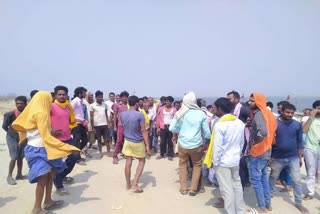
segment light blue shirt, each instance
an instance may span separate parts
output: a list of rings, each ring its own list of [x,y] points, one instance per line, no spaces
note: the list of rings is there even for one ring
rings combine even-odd
[[[175,133],[179,133],[178,142],[178,143],[182,148],[187,149],[192,149],[197,148],[202,145],[203,141],[203,140],[202,136],[208,139],[210,139],[211,134],[210,131],[209,126],[206,115],[203,111],[199,110],[189,110],[184,116],[181,120],[178,120],[174,117],[170,125],[169,129],[170,131]]]

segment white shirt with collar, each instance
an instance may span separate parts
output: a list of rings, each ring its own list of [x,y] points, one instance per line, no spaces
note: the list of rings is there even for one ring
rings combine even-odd
[[[214,131],[214,146],[213,165],[217,166],[226,167],[232,167],[239,166],[239,163],[244,142],[244,136],[245,124],[241,120],[237,119],[232,121],[218,122],[215,125],[213,129]]]

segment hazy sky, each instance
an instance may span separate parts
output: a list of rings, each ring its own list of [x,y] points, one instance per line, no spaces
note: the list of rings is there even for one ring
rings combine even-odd
[[[31,89],[51,90],[58,84],[66,85],[72,93],[75,87],[84,86],[91,91],[102,90],[106,92],[113,91],[117,93],[124,90],[141,95],[167,95],[182,96],[187,90],[194,90],[198,96],[216,96],[223,95],[233,89],[246,94],[257,91],[270,95],[318,95],[320,68],[320,1],[296,0],[254,0],[250,1],[234,0],[116,0],[110,1],[104,0],[36,0],[30,1],[0,0],[0,94],[15,93],[28,95]]]

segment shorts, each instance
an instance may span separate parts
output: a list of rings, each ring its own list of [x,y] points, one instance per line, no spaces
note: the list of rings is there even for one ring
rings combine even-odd
[[[19,146],[18,143],[19,143],[17,139],[9,135],[6,135],[6,139],[9,152],[9,153],[11,160],[15,160],[24,158],[24,149],[25,145],[23,146]]]
[[[92,144],[94,144],[96,140],[95,133],[94,135],[93,131],[88,131],[88,142]]]
[[[138,142],[136,143],[125,140],[124,143],[123,147],[122,152],[125,156],[139,158],[145,158],[146,156],[146,148],[144,142]]]
[[[106,125],[102,125],[104,126],[96,126],[94,127],[96,132],[96,136],[97,140],[101,140],[101,136],[104,139],[108,139],[109,137],[108,130],[108,126]]]
[[[114,129],[113,128],[109,128],[108,132],[109,130],[109,137],[112,138],[114,137]]]

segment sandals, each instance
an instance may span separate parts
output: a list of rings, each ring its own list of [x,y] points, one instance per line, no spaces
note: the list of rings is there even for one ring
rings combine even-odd
[[[41,211],[37,212],[32,212],[32,214],[55,214],[55,212],[44,210],[42,209]]]
[[[198,193],[196,192],[190,191],[189,194],[189,196],[194,196]]]
[[[132,192],[135,193],[143,193],[143,189],[142,189],[138,187],[136,188],[131,188]]]
[[[17,184],[14,178],[10,177],[7,178],[7,183],[10,185],[16,185]]]
[[[247,210],[246,209],[246,214],[259,214],[257,210],[255,208],[251,208]]]
[[[224,208],[224,200],[221,198],[219,198],[217,202],[215,202],[212,206],[216,208]]]
[[[165,157],[160,155],[156,157],[156,160],[159,160]]]
[[[63,183],[66,184],[70,184],[74,183],[74,179],[71,177],[66,177],[63,179]]]
[[[15,179],[16,180],[23,180],[27,179],[27,176],[25,175],[18,175],[20,176],[17,175]]]
[[[46,207],[44,203],[44,208],[46,211],[49,210],[55,209],[62,206],[64,203],[64,201],[62,200],[58,200],[56,201],[52,201],[54,202],[50,205]]]
[[[312,200],[313,198],[313,196],[306,194],[303,198],[303,200]]]
[[[180,192],[183,196],[184,195],[188,194],[188,190],[180,190]]]

